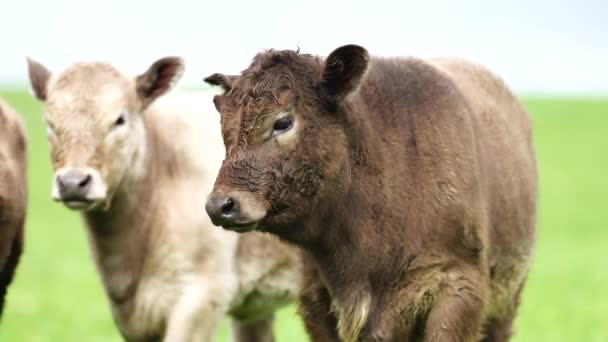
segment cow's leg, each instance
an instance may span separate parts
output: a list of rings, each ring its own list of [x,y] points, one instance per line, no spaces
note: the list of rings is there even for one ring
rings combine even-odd
[[[273,328],[273,316],[264,319],[253,321],[243,321],[233,320],[232,322],[233,342],[270,342],[274,341]]]
[[[335,341],[339,341],[337,330],[337,320],[331,311],[331,301],[326,289],[322,289],[316,294],[300,295],[300,303],[298,311],[303,320],[307,332],[311,341],[318,341],[322,342]]]
[[[512,325],[520,303],[521,292],[525,283],[525,279],[520,286],[513,299],[513,301],[509,311],[499,318],[491,318],[486,324],[484,331],[485,335],[482,341],[485,342],[505,342],[510,340],[512,333]]]
[[[22,223],[20,223],[17,231],[11,242],[10,246],[8,249],[8,255],[5,261],[0,266],[3,268],[0,272],[0,318],[2,317],[7,289],[12,281],[22,253],[23,247],[23,232]]]
[[[509,316],[498,319],[492,319],[486,324],[485,331],[485,335],[481,342],[505,342],[510,340],[511,335],[512,331],[511,330],[514,317],[513,315],[509,315]]]
[[[449,281],[440,292],[433,306],[430,311],[425,325],[424,342],[471,342],[480,340],[481,327],[485,306],[486,291],[477,276],[468,274],[466,276],[462,273],[451,273],[448,277]]]
[[[221,281],[214,288],[196,285],[187,287],[183,290],[183,293],[169,318],[166,332],[163,341],[168,342],[210,341],[214,340],[216,331],[220,322],[228,308],[229,303],[232,293],[227,293]]]
[[[300,301],[298,311],[303,320],[307,332],[311,341],[318,341],[322,342],[335,341],[339,341],[337,330],[337,319],[331,311],[331,297],[328,291],[322,282],[316,268],[305,259],[303,259],[303,274],[302,284],[300,292]]]

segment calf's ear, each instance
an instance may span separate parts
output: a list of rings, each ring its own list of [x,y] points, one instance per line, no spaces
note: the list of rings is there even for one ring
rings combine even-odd
[[[157,98],[171,90],[176,83],[181,79],[184,71],[184,63],[182,59],[178,57],[166,57],[156,61],[149,67],[147,71],[136,78],[136,88],[137,94],[142,102],[144,109],[152,103]]]
[[[226,93],[232,89],[234,83],[238,77],[237,75],[226,75],[219,73],[215,73],[211,75],[204,78],[204,82],[214,86],[220,86]]]
[[[27,56],[28,71],[31,87],[34,94],[37,99],[44,102],[47,98],[47,90],[48,82],[50,78],[51,74],[49,70],[44,66],[38,62],[28,57]]]
[[[369,55],[366,49],[357,45],[345,45],[334,50],[326,59],[323,73],[323,77],[320,86],[320,94],[322,98],[329,106],[334,107],[338,105],[345,100],[352,94],[357,91],[363,79],[368,67],[369,61]]]

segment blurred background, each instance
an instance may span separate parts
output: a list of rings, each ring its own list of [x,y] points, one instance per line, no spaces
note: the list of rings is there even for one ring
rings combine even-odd
[[[214,72],[237,73],[248,66],[255,53],[267,48],[300,49],[307,53],[326,55],[341,44],[354,43],[365,46],[372,54],[386,56],[420,56],[457,55],[481,62],[503,77],[522,100],[533,117],[540,174],[540,200],[537,250],[516,324],[515,341],[608,341],[608,203],[608,152],[608,2],[597,0],[563,1],[423,1],[265,1],[104,1],[60,0],[51,1],[15,0],[1,3],[0,38],[0,95],[18,110],[26,122],[30,140],[29,199],[26,246],[15,281],[10,288],[0,332],[1,341],[121,341],[111,320],[109,309],[89,253],[85,233],[78,215],[50,201],[51,172],[41,107],[28,92],[25,56],[31,56],[56,72],[79,60],[109,61],[130,74],[142,73],[155,59],[167,55],[184,56],[188,68],[180,87],[205,91],[201,79]],[[277,341],[307,341],[293,307],[282,310],[276,325]],[[227,341],[226,323],[218,339]]]

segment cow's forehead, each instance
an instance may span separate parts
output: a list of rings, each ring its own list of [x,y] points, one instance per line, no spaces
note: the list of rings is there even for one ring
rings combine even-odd
[[[56,76],[51,84],[51,90],[55,89],[78,88],[85,90],[101,84],[113,84],[117,86],[127,86],[130,80],[109,63],[94,62],[92,63],[77,63],[71,66]]]
[[[258,125],[270,116],[279,112],[291,105],[292,96],[287,90],[282,90],[278,93],[268,92],[260,93],[238,98],[234,98],[229,99],[229,103],[226,103],[225,109],[222,114],[223,129],[229,131],[238,131],[238,135],[248,134],[253,131],[256,125]]]
[[[81,114],[86,114],[91,117],[102,117],[108,115],[115,115],[117,111],[127,110],[134,93],[131,80],[122,75],[110,66],[103,64],[80,64],[72,67],[61,74],[49,84],[48,100],[46,104],[47,115],[51,117],[58,116],[63,117]]]

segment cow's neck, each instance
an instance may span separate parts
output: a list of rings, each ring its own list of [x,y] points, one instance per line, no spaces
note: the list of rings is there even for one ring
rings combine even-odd
[[[374,246],[369,237],[363,239],[361,235],[365,229],[361,229],[360,225],[369,224],[365,216],[368,211],[364,206],[370,205],[363,200],[363,194],[351,194],[358,198],[352,198],[322,215],[310,223],[321,229],[323,236],[317,239],[313,244],[305,246],[315,260],[323,281],[330,292],[332,299],[332,309],[338,320],[338,332],[345,341],[354,341],[367,322],[372,309],[373,297],[372,288],[369,281],[374,270],[373,264],[378,254],[383,252],[378,250],[382,244]]]
[[[151,189],[156,185],[155,179],[159,176],[156,164],[154,160],[155,142],[147,137],[147,143],[141,145],[133,165],[129,169],[113,197],[109,207],[83,214],[88,228],[90,243],[108,294],[114,303],[126,302],[133,296],[141,275],[144,261],[149,250],[149,239],[153,234],[157,202]],[[142,172],[132,172],[136,169]]]
[[[354,279],[365,276],[354,272],[367,272],[369,267],[364,266],[370,263],[378,252],[374,245],[381,236],[369,234],[370,227],[380,224],[379,209],[389,209],[390,204],[382,201],[382,149],[378,148],[379,143],[375,137],[373,130],[365,119],[365,115],[353,115],[349,123],[350,131],[348,135],[349,155],[349,166],[344,168],[349,170],[349,184],[345,186],[347,190],[343,193],[331,192],[331,197],[320,203],[314,212],[303,224],[309,226],[302,230],[312,234],[303,238],[312,244],[305,247],[318,256],[318,260],[324,267],[342,272],[343,270]],[[345,275],[340,275],[334,280],[344,279],[350,283],[351,279],[345,279]]]
[[[386,260],[393,257],[386,254],[395,251],[392,241],[383,238],[379,231],[382,225],[382,211],[394,209],[382,197],[382,150],[377,148],[379,143],[374,137],[365,121],[354,122],[353,135],[358,138],[351,142],[351,181],[348,192],[340,198],[331,200],[332,205],[325,205],[315,211],[315,215],[310,217],[306,231],[317,233],[311,238],[312,243],[303,245],[314,257],[322,277],[332,296],[332,309],[338,318],[338,329],[345,340],[354,340],[366,323],[373,308],[373,297],[378,294],[373,293],[370,280],[387,270]]]

